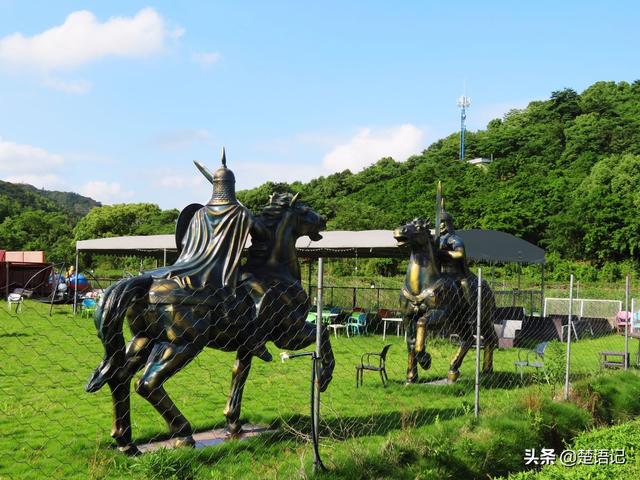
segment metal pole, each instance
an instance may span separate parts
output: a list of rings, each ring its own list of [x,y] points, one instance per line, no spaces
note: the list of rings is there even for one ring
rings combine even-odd
[[[313,367],[314,369],[315,383],[314,381],[315,394],[313,398],[313,416],[312,420],[313,424],[314,459],[313,468],[314,474],[319,469],[326,470],[321,460],[318,447],[319,433],[320,409],[320,380],[317,369],[321,358],[323,320],[322,314],[323,304],[324,270],[324,262],[322,256],[318,260],[317,298],[316,336],[316,348]]]
[[[624,370],[628,370],[629,342],[629,336],[628,338],[630,322],[632,322],[632,318],[633,312],[629,316],[629,305],[630,283],[630,277],[628,273],[626,277],[625,294],[625,310],[626,320],[625,333],[624,366]]]
[[[10,275],[9,271],[10,267],[10,262],[8,261],[5,262],[6,270],[6,278],[5,293],[6,293],[5,297],[8,298],[9,294],[9,289]]]
[[[465,123],[466,115],[465,106],[462,106],[461,115],[461,122],[460,145],[460,159],[464,161],[465,147]]]
[[[53,315],[52,314],[53,307],[55,298],[58,290],[58,287],[60,283],[60,276],[56,274],[55,267],[55,265],[52,269],[56,282],[54,286],[53,290],[51,294],[51,300],[49,312],[49,316]],[[62,266],[62,270],[64,276],[65,267],[65,264],[63,261]]]
[[[571,339],[572,325],[573,303],[573,289],[574,277],[573,273],[570,277],[569,300],[569,312],[567,330],[568,334],[566,352],[566,368],[565,377],[564,396],[564,400],[568,400],[569,386],[570,359],[571,355]]]
[[[544,308],[545,286],[545,265],[544,262],[541,266],[541,307],[540,312],[541,316],[544,316]]]
[[[631,315],[631,327],[633,333],[634,311],[635,313],[635,298],[632,298],[631,301],[631,311],[630,309]],[[636,367],[640,365],[640,340],[639,338],[638,353],[636,357]]]
[[[163,250],[163,266],[166,266],[167,260],[167,251],[165,247]]]
[[[481,311],[482,289],[482,269],[478,267],[477,309],[476,342],[476,360],[475,383],[475,403],[474,416],[477,418],[479,414],[479,396],[480,374],[480,355],[481,333]]]
[[[73,313],[76,314],[77,312],[77,298],[78,280],[79,270],[78,272],[79,264],[79,251],[77,250],[76,249],[75,270],[74,287],[74,292]]]

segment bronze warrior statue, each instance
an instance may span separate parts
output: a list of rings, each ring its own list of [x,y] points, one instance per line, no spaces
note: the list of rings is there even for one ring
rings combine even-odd
[[[451,276],[458,282],[463,290],[467,302],[471,304],[472,300],[470,296],[469,281],[473,276],[468,267],[465,246],[461,238],[456,234],[453,222],[453,218],[449,213],[442,209],[440,236],[438,240],[438,257],[441,267],[441,273]]]
[[[464,245],[455,233],[451,217],[446,214],[444,234],[439,243],[441,247],[436,254],[436,242],[431,233],[428,221],[418,218],[394,231],[394,235],[399,247],[409,250],[410,257],[402,293],[404,304],[403,318],[407,334],[408,361],[407,374],[407,383],[415,383],[418,379],[418,364],[425,370],[431,367],[431,356],[426,350],[427,331],[445,328],[461,337],[461,345],[450,365],[448,380],[453,383],[460,377],[459,369],[467,352],[475,342],[477,302],[477,277],[470,273],[466,264]],[[492,370],[492,354],[498,343],[493,324],[493,316],[495,309],[495,299],[488,285],[483,281],[481,329],[484,345],[483,370],[486,374]]]
[[[164,382],[184,367],[205,347],[237,352],[232,374],[232,384],[225,411],[228,433],[237,435],[241,430],[240,416],[242,395],[254,355],[267,362],[272,358],[264,344],[271,340],[281,349],[297,350],[315,342],[316,326],[305,321],[311,304],[301,284],[299,266],[295,250],[296,238],[306,235],[318,240],[326,222],[322,217],[299,201],[298,195],[274,194],[260,216],[256,218],[235,197],[235,176],[227,167],[223,150],[222,167],[213,173],[197,162],[197,167],[213,185],[213,195],[206,206],[193,204],[184,209],[177,222],[176,239],[180,255],[173,265],[148,272],[130,279],[124,279],[107,289],[94,317],[97,330],[105,349],[105,357],[88,382],[86,390],[93,393],[106,384],[111,388],[114,413],[112,435],[121,451],[131,455],[139,452],[132,440],[130,413],[130,383],[137,370],[144,371],[134,387],[164,418],[177,445],[193,445],[192,427],[163,389]],[[330,383],[335,362],[327,332],[325,328],[322,333],[320,387],[323,392]],[[253,237],[246,264],[241,267],[240,258],[249,233]],[[125,345],[122,327],[125,317],[134,337]]]

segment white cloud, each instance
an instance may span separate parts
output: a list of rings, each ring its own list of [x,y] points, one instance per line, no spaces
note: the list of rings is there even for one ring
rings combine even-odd
[[[37,188],[56,189],[60,189],[64,188],[65,184],[59,175],[52,173],[38,174],[34,173],[32,174],[23,174],[11,175],[3,177],[3,180],[11,183],[24,184],[28,184],[36,187]]]
[[[228,166],[233,170],[238,181],[236,186],[237,190],[255,187],[268,181],[277,182],[288,182],[301,181],[305,182],[327,173],[319,165],[300,162],[292,163],[247,162],[234,162],[234,164]]]
[[[81,95],[88,93],[91,89],[92,86],[90,82],[84,80],[68,81],[63,80],[58,78],[48,77],[42,81],[42,85],[48,87],[61,91],[65,93]]]
[[[164,150],[180,150],[188,148],[197,142],[211,143],[212,136],[207,129],[179,129],[177,130],[160,133],[152,139],[152,143]]]
[[[491,120],[496,119],[502,119],[506,113],[514,109],[523,109],[528,105],[529,101],[521,100],[523,101],[502,102],[478,105],[475,109],[471,107],[467,114],[467,128],[473,130],[484,129]]]
[[[46,72],[62,69],[70,69],[104,57],[129,57],[133,58],[146,57],[164,52],[167,39],[179,37],[185,32],[181,29],[169,30],[161,16],[152,8],[144,8],[132,17],[113,17],[101,23],[92,12],[84,10],[74,12],[67,16],[63,24],[44,31],[31,37],[16,33],[0,38],[0,65],[26,68]]]
[[[282,155],[303,154],[309,152],[309,147],[317,147],[325,149],[330,148],[340,142],[340,136],[333,133],[323,132],[315,132],[311,131],[296,134],[291,136],[260,141],[254,144],[253,147],[257,152]]]
[[[24,144],[20,144],[0,138],[0,175],[15,174],[36,173],[40,174],[44,171],[61,166],[65,161],[62,155],[51,153],[42,148]]]
[[[78,188],[78,193],[89,197],[106,204],[110,204],[119,202],[123,202],[133,196],[133,192],[124,190],[120,184],[116,182],[94,181],[90,181]]]
[[[158,178],[156,183],[158,186],[165,187],[181,189],[188,188],[199,187],[203,185],[204,181],[203,177],[181,175],[169,174],[168,175],[164,175]]]
[[[347,169],[356,172],[374,163],[382,157],[392,157],[398,161],[403,161],[412,155],[419,154],[424,147],[424,131],[415,126],[410,124],[403,125],[382,130],[374,131],[368,128],[363,128],[346,143],[334,147],[323,159],[324,166],[331,171],[341,171]]]
[[[216,52],[196,52],[191,55],[191,60],[196,63],[203,67],[208,67],[216,63],[222,58],[220,54]]]

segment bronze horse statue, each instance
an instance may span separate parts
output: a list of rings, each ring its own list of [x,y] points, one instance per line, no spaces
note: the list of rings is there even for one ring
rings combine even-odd
[[[169,289],[163,279],[154,277],[153,271],[130,279],[124,279],[107,289],[94,317],[97,329],[105,349],[105,357],[88,382],[86,390],[93,393],[107,383],[111,389],[114,413],[112,436],[123,453],[134,455],[140,452],[132,441],[130,410],[130,383],[136,372],[145,369],[135,386],[136,391],[152,405],[165,420],[176,445],[194,445],[192,427],[164,390],[163,383],[186,365],[205,347],[237,352],[233,368],[231,389],[224,412],[227,422],[227,431],[233,435],[241,432],[240,414],[243,391],[251,366],[253,355],[270,362],[271,357],[264,344],[271,340],[278,348],[292,350],[304,348],[316,342],[316,325],[305,321],[311,304],[302,286],[295,244],[298,237],[307,235],[316,240],[321,238],[319,232],[327,225],[322,217],[291,194],[273,194],[259,218],[269,234],[263,239],[253,239],[245,265],[241,266],[240,277],[234,296],[218,292]],[[324,392],[330,383],[335,362],[327,330],[323,327],[321,343],[320,389]],[[125,317],[134,335],[125,348],[122,326]],[[150,298],[166,292],[161,303],[169,308],[155,308]]]
[[[407,374],[407,383],[415,383],[418,379],[418,363],[425,371],[431,367],[431,356],[426,350],[426,338],[427,330],[434,331],[438,328],[460,335],[461,345],[450,364],[448,375],[449,382],[453,383],[460,377],[459,369],[469,349],[475,344],[478,282],[476,276],[471,274],[467,278],[471,301],[468,300],[460,284],[454,277],[441,273],[433,236],[431,234],[428,222],[422,219],[416,219],[411,222],[395,230],[394,235],[399,247],[410,250],[410,257],[402,293],[403,307],[403,320],[407,334],[408,361]],[[493,326],[493,317],[495,310],[495,298],[488,284],[483,281],[482,286],[481,313],[481,334],[484,346],[483,373],[492,372],[493,362],[493,350],[497,347],[498,339]]]

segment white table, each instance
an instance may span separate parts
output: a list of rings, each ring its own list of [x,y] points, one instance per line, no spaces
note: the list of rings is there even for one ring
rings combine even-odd
[[[346,329],[346,326],[347,325],[341,324],[330,324],[326,326],[328,327],[328,328],[333,330],[335,338],[337,338],[337,333],[338,329],[345,329],[347,333],[347,337],[349,337],[348,329]]]
[[[383,340],[387,339],[386,338],[386,334],[387,324],[388,322],[397,323],[397,336],[400,336],[400,330],[402,323],[403,319],[401,318],[382,318],[383,324]],[[406,338],[406,334],[405,332],[405,336]]]

